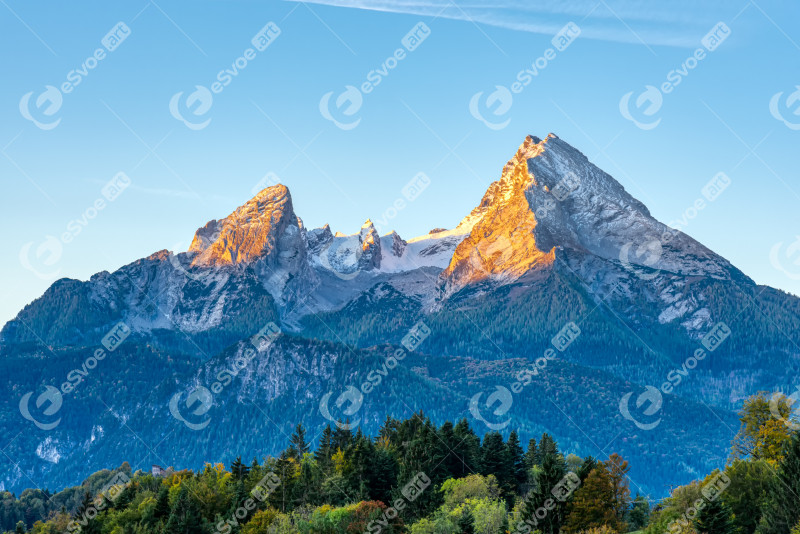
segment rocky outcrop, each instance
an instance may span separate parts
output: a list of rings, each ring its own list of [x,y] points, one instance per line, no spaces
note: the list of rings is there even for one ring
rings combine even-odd
[[[248,263],[263,259],[271,266],[277,266],[280,260],[280,252],[289,249],[296,254],[305,254],[304,246],[300,246],[301,236],[301,224],[293,210],[291,196],[287,187],[279,184],[263,190],[224,219],[211,221],[197,231],[189,249],[195,255],[191,262],[193,266],[215,266]]]

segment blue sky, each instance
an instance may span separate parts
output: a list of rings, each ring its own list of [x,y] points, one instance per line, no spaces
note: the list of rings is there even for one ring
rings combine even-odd
[[[800,5],[791,2],[745,1],[672,2],[654,7],[645,2],[594,0],[536,6],[518,1],[366,0],[171,2],[82,3],[81,10],[63,3],[0,0],[0,38],[4,83],[0,87],[0,214],[5,231],[5,260],[0,265],[0,325],[41,294],[56,277],[87,278],[97,271],[114,269],[160,249],[185,250],[195,230],[210,219],[224,217],[275,176],[291,189],[296,210],[309,228],[329,223],[334,231],[355,232],[366,218],[381,219],[419,171],[432,179],[427,189],[385,224],[407,238],[456,223],[473,207],[527,134],[557,133],[612,175],[664,222],[683,221],[680,228],[727,258],[757,281],[800,294],[800,183],[796,152],[800,138]],[[731,183],[716,199],[693,211],[704,185],[722,171]],[[553,47],[553,37],[570,23],[579,30],[563,51]],[[105,186],[122,172],[130,184],[110,201]],[[251,42],[261,34],[260,51]],[[404,37],[417,34],[412,46]]]

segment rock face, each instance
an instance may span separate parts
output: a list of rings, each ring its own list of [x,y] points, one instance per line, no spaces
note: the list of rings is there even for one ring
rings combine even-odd
[[[464,289],[475,287],[483,291],[513,283],[531,273],[563,268],[575,274],[600,301],[609,290],[648,301],[660,323],[678,322],[689,332],[698,332],[711,321],[703,296],[704,280],[747,280],[739,271],[701,244],[655,220],[644,205],[629,194],[616,180],[589,162],[585,156],[552,133],[544,139],[528,136],[474,209],[452,230],[436,228],[425,235],[405,240],[393,231],[381,237],[369,219],[356,234],[333,233],[328,225],[307,231],[294,211],[290,192],[283,184],[266,188],[225,218],[213,220],[198,229],[187,252],[161,251],[111,273],[100,273],[80,288],[101,318],[121,315],[139,332],[167,329],[200,332],[215,328],[238,307],[237,287],[260,288],[270,295],[280,316],[327,312],[346,304],[371,286],[390,280],[407,296],[424,302],[427,310],[437,308]],[[27,338],[26,330],[12,321],[3,333],[9,339]],[[74,332],[83,332],[76,310]]]
[[[590,253],[600,258],[685,275],[705,275],[725,279],[729,279],[731,267],[728,262],[688,236],[657,221],[643,204],[630,195],[615,179],[594,165],[580,152],[551,133],[545,140],[537,143],[542,149],[528,161],[528,171],[533,178],[525,193],[531,208],[538,218],[535,234],[540,248],[561,247]]]
[[[510,161],[505,165],[500,179],[492,184],[470,217],[476,220],[468,237],[459,244],[450,263],[442,274],[446,297],[467,285],[489,279],[503,283],[515,280],[532,269],[549,267],[555,261],[559,250],[571,251],[573,257],[587,255],[620,264],[630,271],[644,274],[660,271],[686,276],[697,275],[730,280],[732,268],[728,262],[691,238],[655,220],[644,205],[633,197],[613,178],[589,162],[584,155],[551,133],[544,140],[528,136]]]
[[[368,219],[362,226],[359,235],[359,240],[361,248],[361,253],[358,259],[358,270],[366,270],[379,269],[381,262],[381,244],[380,237],[371,220]]]
[[[405,240],[394,231],[380,237],[369,219],[356,234],[333,233],[328,225],[307,231],[293,208],[291,194],[283,184],[266,188],[225,218],[213,220],[198,229],[187,252],[158,252],[112,273],[97,274],[81,290],[104,317],[122,314],[136,330],[172,329],[199,332],[218,327],[225,316],[237,308],[237,287],[261,287],[271,296],[280,316],[326,312],[346,304],[372,285],[391,279],[411,297],[425,301],[427,309],[437,308],[466,288],[479,287],[481,291],[513,283],[531,273],[559,268],[573,272],[599,300],[610,290],[647,299],[660,323],[680,322],[688,331],[700,331],[711,322],[698,280],[743,280],[747,278],[703,245],[655,220],[644,205],[629,194],[616,180],[589,162],[583,154],[551,133],[544,140],[529,135],[504,167],[499,179],[491,184],[478,205],[452,230],[436,228],[425,235]],[[3,335],[26,337],[25,329],[11,323]]]
[[[271,266],[279,264],[279,244],[296,249],[295,242],[301,240],[300,233],[301,225],[293,210],[291,196],[287,187],[279,184],[263,190],[224,219],[211,221],[197,231],[188,252],[196,254],[192,261],[193,266],[209,266],[232,265],[266,259]]]
[[[501,178],[490,186],[479,205],[470,215],[477,219],[468,236],[458,245],[448,266],[441,275],[445,282],[445,295],[449,295],[469,284],[480,282],[490,278],[499,281],[513,281],[538,265],[551,265],[555,259],[553,247],[548,250],[536,242],[534,231],[537,226],[536,217],[525,194],[535,183],[535,178],[528,172],[528,161],[540,155],[544,149],[544,142],[539,142],[528,136],[513,158],[505,165]]]

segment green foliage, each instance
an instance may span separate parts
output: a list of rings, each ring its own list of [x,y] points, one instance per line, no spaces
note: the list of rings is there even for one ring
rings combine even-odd
[[[637,495],[632,504],[630,511],[628,512],[627,521],[629,526],[632,531],[638,531],[647,526],[650,515],[650,505],[646,498],[641,495]]]
[[[725,468],[725,474],[730,478],[730,484],[723,496],[734,516],[734,523],[739,532],[750,533],[754,532],[761,519],[764,507],[770,492],[770,485],[775,473],[774,468],[764,460],[756,460],[748,461],[737,459]]]
[[[722,499],[715,499],[704,506],[697,515],[695,522],[695,526],[699,534],[733,534],[736,530],[732,518],[732,514],[729,508]]]
[[[740,429],[735,437],[733,442],[731,455],[733,459],[747,457],[766,460],[774,465],[781,459],[784,444],[790,439],[791,431],[785,422],[790,418],[792,409],[791,402],[787,397],[766,392],[759,392],[758,394],[746,400],[740,412]],[[776,411],[779,417],[772,413]]]
[[[763,517],[758,527],[759,534],[787,534],[800,520],[800,433],[795,432],[783,448],[776,475],[771,481]]]
[[[514,431],[506,439],[497,432],[488,432],[481,441],[465,420],[436,426],[420,412],[405,420],[387,419],[374,438],[342,428],[325,428],[312,452],[302,426],[297,426],[283,453],[246,464],[237,456],[228,469],[222,464],[207,464],[200,472],[170,470],[161,478],[124,466],[95,473],[80,486],[52,494],[46,490],[25,490],[18,499],[8,492],[0,493],[0,516],[3,531],[28,534],[62,534],[70,530],[70,521],[81,523],[81,534],[275,534],[360,533],[364,532],[432,534],[570,533],[611,534],[634,530],[646,534],[800,534],[800,435],[793,433],[784,443],[775,467],[767,459],[735,459],[722,471],[714,471],[703,479],[678,488],[654,506],[641,494],[631,501],[628,480],[629,465],[616,453],[604,461],[563,454],[549,434],[531,441],[525,454]],[[122,472],[131,480],[112,498],[98,496],[98,492]],[[769,422],[764,420],[754,432],[757,436]]]

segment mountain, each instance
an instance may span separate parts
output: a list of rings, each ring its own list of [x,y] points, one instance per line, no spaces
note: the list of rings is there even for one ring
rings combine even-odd
[[[800,369],[800,299],[757,284],[724,259],[690,237],[655,220],[645,206],[571,145],[551,133],[544,139],[528,136],[474,209],[456,227],[405,240],[394,231],[381,236],[369,218],[355,234],[333,233],[329,226],[308,230],[294,211],[290,191],[282,184],[265,189],[225,218],[202,225],[186,252],[160,251],[112,272],[100,272],[87,281],[60,279],[0,330],[0,372],[14,379],[0,384],[0,394],[9,401],[0,411],[0,428],[8,443],[2,458],[3,488],[16,491],[32,485],[55,488],[75,483],[94,471],[129,461],[134,470],[154,464],[197,468],[201,462],[271,454],[283,449],[294,424],[302,422],[316,439],[325,424],[353,424],[373,434],[387,415],[407,417],[420,410],[437,421],[465,416],[487,429],[520,430],[524,440],[547,430],[570,452],[603,458],[616,451],[630,461],[632,481],[640,491],[663,496],[667,484],[680,484],[723,464],[738,423],[735,411],[748,394],[790,385]]]

